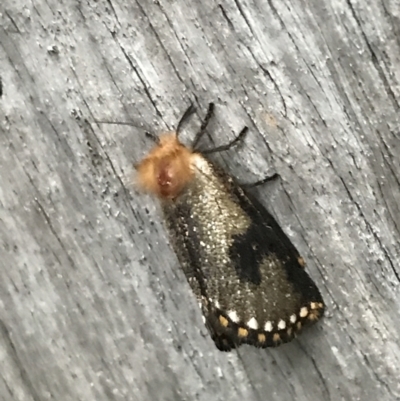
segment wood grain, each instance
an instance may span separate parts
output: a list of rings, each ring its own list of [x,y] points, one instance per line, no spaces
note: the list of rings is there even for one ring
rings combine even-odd
[[[0,113],[0,399],[5,401],[150,400],[400,400],[399,292],[400,162],[399,129],[400,69],[400,4],[399,0],[343,1],[209,0],[160,0],[36,1],[4,0],[0,6],[0,73],[3,84]],[[246,124],[251,129],[243,145],[215,156],[215,160],[242,182],[254,182],[276,171],[282,179],[255,189],[255,194],[272,212],[308,262],[307,270],[319,286],[327,304],[327,317],[296,340],[277,349],[261,350],[246,346],[229,354],[218,352],[203,326],[199,309],[169,245],[157,200],[137,192],[132,185],[132,167],[152,145],[144,130],[156,133],[173,128],[191,100],[198,106],[198,113],[183,135],[188,144],[210,100],[216,103],[216,117],[209,130],[208,144],[224,144]],[[94,119],[135,122],[136,127],[94,124]]]

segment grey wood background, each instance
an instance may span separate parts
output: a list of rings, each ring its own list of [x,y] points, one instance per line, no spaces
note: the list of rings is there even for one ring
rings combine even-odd
[[[399,103],[400,99],[400,0],[278,0],[31,0],[2,0],[0,7],[0,72],[4,90],[0,102],[0,399],[24,401],[131,400],[400,400],[400,293],[400,217]],[[168,242],[157,200],[136,191],[132,184],[132,165],[143,157],[152,145],[140,125],[156,133],[173,128],[192,99],[199,111],[183,135],[188,144],[210,100],[217,103],[216,116],[205,139],[211,144],[225,143],[246,124],[251,129],[243,145],[213,158],[242,182],[254,182],[276,171],[282,179],[255,189],[255,194],[272,212],[308,262],[307,269],[320,288],[327,304],[326,318],[290,344],[263,351],[245,345],[233,353],[219,353],[202,324],[202,317]],[[134,122],[138,127],[93,124],[95,118]]]

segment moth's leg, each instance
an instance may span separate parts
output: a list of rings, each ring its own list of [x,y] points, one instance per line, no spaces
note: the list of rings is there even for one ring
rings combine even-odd
[[[250,183],[239,183],[239,187],[240,186],[247,189],[259,186],[271,181],[273,181],[281,177],[280,176],[278,173],[275,173],[270,176],[268,176],[258,181]]]
[[[192,148],[195,150],[199,141],[204,134],[209,122],[213,116],[214,114],[214,103],[209,103],[208,109],[205,117],[201,125],[200,129],[197,133],[193,141]]]
[[[214,153],[228,150],[234,146],[239,142],[243,140],[243,139],[247,133],[248,129],[248,127],[244,127],[240,132],[233,140],[228,143],[224,145],[220,146],[210,149],[201,150],[202,155],[203,154],[210,154]]]

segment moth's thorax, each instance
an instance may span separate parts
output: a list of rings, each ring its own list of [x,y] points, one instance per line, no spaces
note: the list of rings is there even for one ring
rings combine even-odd
[[[168,199],[173,199],[177,197],[193,177],[193,172],[191,168],[191,159],[194,155],[191,150],[180,143],[175,133],[161,135],[159,139],[159,144],[152,149],[147,156],[137,167],[137,180],[140,187],[148,192],[152,193],[161,198]]]

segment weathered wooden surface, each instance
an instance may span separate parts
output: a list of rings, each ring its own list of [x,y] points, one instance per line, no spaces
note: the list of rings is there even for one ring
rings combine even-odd
[[[400,0],[351,1],[198,0],[122,0],[42,1],[2,0],[0,7],[0,72],[5,90],[0,101],[0,400],[81,400],[400,400],[399,216],[400,186],[399,108],[400,90]],[[282,179],[255,190],[308,261],[308,271],[320,287],[328,307],[326,318],[292,343],[273,350],[259,350],[247,346],[228,354],[218,352],[203,326],[200,313],[166,237],[156,200],[137,192],[130,184],[132,167],[152,145],[139,128],[92,124],[93,119],[132,120],[157,132],[172,128],[192,99],[200,108],[191,126],[195,127],[210,101],[217,102],[216,118],[211,126],[209,142],[224,143],[246,124],[251,128],[243,146],[214,157],[241,181],[252,182],[276,170]],[[191,129],[183,136],[190,141]]]

